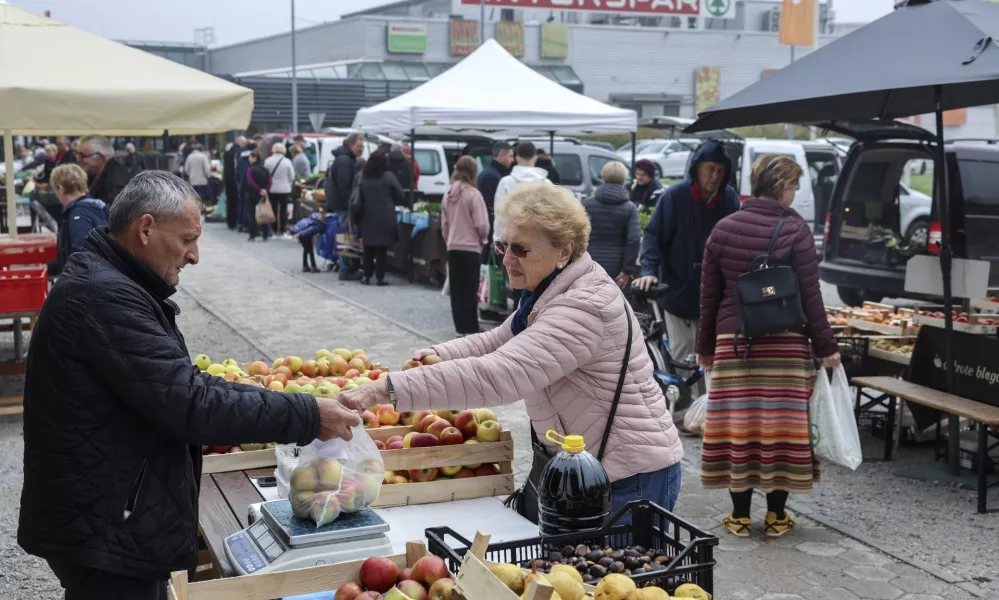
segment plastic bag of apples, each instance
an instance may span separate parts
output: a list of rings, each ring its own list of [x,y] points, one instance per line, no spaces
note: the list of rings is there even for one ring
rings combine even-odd
[[[359,426],[352,429],[353,435],[351,441],[333,440],[327,442],[315,441],[309,445],[301,448],[298,465],[292,473],[289,498],[294,516],[300,519],[312,519],[318,528],[333,521],[343,512],[354,513],[371,504],[378,498],[385,471],[384,465],[379,451],[363,427]]]

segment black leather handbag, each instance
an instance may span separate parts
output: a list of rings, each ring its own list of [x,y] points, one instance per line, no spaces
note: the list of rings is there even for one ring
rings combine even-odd
[[[528,478],[522,488],[514,491],[505,501],[504,505],[510,508],[533,523],[538,524],[538,507],[539,491],[542,472],[552,458],[539,441],[532,426],[531,430],[532,444],[532,467]],[[602,461],[611,429],[618,407],[631,355],[633,330],[632,319],[632,313],[627,300],[624,300],[628,326],[628,334],[625,351],[618,382],[599,450],[596,457],[598,461]],[[557,414],[560,426],[565,435],[569,434]]]
[[[776,333],[801,329],[806,323],[797,276],[791,266],[774,264],[773,250],[787,217],[783,217],[779,223],[771,239],[766,255],[761,255],[754,260],[750,271],[739,276],[736,281],[738,321],[738,330],[733,341],[734,352],[738,355],[738,340],[740,336],[747,338],[744,358],[748,356],[752,339]]]

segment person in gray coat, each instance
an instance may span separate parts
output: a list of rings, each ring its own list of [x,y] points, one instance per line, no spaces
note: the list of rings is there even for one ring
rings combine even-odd
[[[600,170],[604,184],[597,188],[593,196],[584,200],[583,205],[590,219],[592,227],[589,240],[589,251],[594,261],[601,265],[622,289],[630,283],[636,268],[640,244],[639,220],[636,206],[630,200],[628,192],[624,186],[628,173],[624,164],[620,162],[609,162]]]
[[[359,194],[351,200],[350,213],[352,222],[357,225],[363,246],[363,264],[364,276],[360,283],[370,284],[372,273],[376,276],[378,286],[388,285],[384,279],[388,248],[397,242],[396,215],[395,206],[405,206],[403,190],[396,176],[388,170],[388,157],[384,151],[378,150],[372,154],[364,164],[359,182]]]

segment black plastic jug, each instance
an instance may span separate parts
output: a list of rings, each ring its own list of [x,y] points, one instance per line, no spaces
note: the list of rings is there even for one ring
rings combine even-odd
[[[545,439],[562,446],[562,451],[550,460],[542,472],[538,495],[539,509],[538,516],[540,533],[544,536],[591,531],[601,528],[610,513],[610,482],[605,470],[597,459],[585,450],[584,437],[577,435],[560,436],[557,432],[549,430]]]

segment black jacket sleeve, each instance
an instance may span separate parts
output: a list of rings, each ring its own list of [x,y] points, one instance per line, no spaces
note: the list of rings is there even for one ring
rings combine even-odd
[[[300,445],[310,443],[319,433],[319,412],[316,400],[307,394],[286,394],[228,382],[202,373],[194,366],[182,345],[164,329],[148,299],[132,287],[119,285],[99,291],[90,307],[83,327],[90,329],[83,337],[91,347],[90,354],[98,358],[92,365],[107,384],[128,406],[165,435],[185,443],[217,445],[260,442],[296,443]]]

